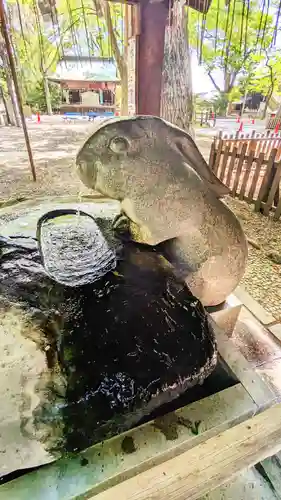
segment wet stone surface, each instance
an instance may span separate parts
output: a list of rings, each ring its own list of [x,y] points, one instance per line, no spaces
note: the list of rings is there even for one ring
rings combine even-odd
[[[4,315],[16,305],[32,326],[33,335],[32,340],[45,355],[47,370],[36,380],[33,388],[38,398],[37,404],[21,423],[24,432],[44,444],[44,448],[57,455],[80,450],[130,428],[155,409],[176,398],[190,387],[203,382],[216,366],[216,344],[203,307],[182,283],[176,281],[164,259],[155,252],[139,245],[116,241],[116,268],[99,277],[94,283],[74,288],[57,283],[48,276],[42,264],[36,241],[30,237],[20,238],[20,230],[17,239],[16,221],[13,226],[12,241],[2,237],[0,243],[0,299]],[[95,219],[106,241],[113,241],[110,218]],[[30,329],[26,329],[24,334],[29,335]],[[23,393],[31,388],[23,387]]]

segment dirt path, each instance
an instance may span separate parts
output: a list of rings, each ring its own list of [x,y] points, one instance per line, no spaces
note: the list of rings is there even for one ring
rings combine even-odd
[[[37,183],[32,181],[22,130],[4,127],[0,127],[0,206],[16,199],[31,198],[38,196],[70,195],[91,194],[80,182],[74,168],[74,162],[76,154],[80,146],[89,134],[93,125],[88,122],[75,122],[71,124],[64,123],[61,117],[47,118],[43,117],[41,124],[33,123],[28,125],[33,148],[37,174]],[[253,212],[252,208],[245,203],[229,198],[227,203],[240,219],[247,236],[251,240],[253,245],[249,245],[249,261],[246,273],[242,283],[248,292],[277,318],[281,318],[281,223]],[[200,137],[196,141],[207,161],[212,137]],[[280,265],[272,261],[272,257],[267,256],[273,253],[276,261],[280,256]]]
[[[79,190],[86,191],[76,174],[74,164],[76,153],[93,126],[90,122],[75,122],[71,124],[65,124],[60,116],[52,121],[43,121],[39,124],[35,123],[29,124],[29,132],[36,166],[37,182],[32,181],[31,173],[22,130],[14,127],[0,127],[0,202],[18,198],[30,198],[36,196],[71,194],[78,194]]]

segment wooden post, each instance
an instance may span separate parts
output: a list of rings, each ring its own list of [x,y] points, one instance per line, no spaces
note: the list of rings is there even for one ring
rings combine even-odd
[[[20,91],[14,59],[7,25],[5,12],[3,0],[0,0],[0,16],[1,30],[5,44],[6,49],[11,71],[13,81],[18,102],[19,111],[21,119],[26,145],[30,163],[33,180],[36,181],[36,175],[32,152],[28,133],[25,120],[23,109],[22,101]]]
[[[145,0],[140,3],[141,29],[138,41],[137,72],[137,114],[160,116],[161,91],[162,77],[162,69],[164,50],[165,29],[168,16],[168,6],[163,2],[156,2],[152,3],[148,0]]]

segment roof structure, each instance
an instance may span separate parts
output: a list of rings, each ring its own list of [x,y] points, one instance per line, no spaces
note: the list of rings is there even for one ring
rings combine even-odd
[[[49,80],[56,81],[79,81],[102,82],[119,82],[116,65],[114,59],[110,58],[91,57],[83,57],[67,56],[58,62],[55,73],[49,76]]]
[[[211,0],[185,0],[185,4],[193,9],[202,13],[207,13],[211,4]],[[148,2],[148,0],[109,0],[115,2],[127,3],[132,5],[137,4],[144,4]],[[152,0],[156,3],[163,3],[168,7],[170,7],[171,1],[172,0]],[[225,4],[227,1],[229,0],[225,0]]]

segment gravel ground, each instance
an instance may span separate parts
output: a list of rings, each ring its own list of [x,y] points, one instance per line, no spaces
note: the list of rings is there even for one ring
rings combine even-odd
[[[265,217],[259,213],[255,213],[253,207],[244,202],[229,197],[227,204],[238,217],[241,222],[247,236],[249,244],[249,259],[247,269],[244,277],[241,283],[250,294],[269,312],[277,319],[281,319],[281,221],[273,221],[272,217]]]
[[[64,123],[61,117],[43,117],[41,123],[29,123],[29,130],[37,172],[37,183],[32,181],[22,130],[14,128],[0,127],[0,207],[18,200],[39,196],[82,195],[93,194],[84,187],[77,177],[74,167],[76,152],[89,134],[93,125],[88,122],[76,122],[69,124]],[[252,244],[249,245],[249,261],[246,273],[242,283],[248,292],[279,320],[281,316],[281,223],[253,212],[253,208],[245,203],[229,198],[227,203],[240,219],[248,238]],[[205,137],[200,136],[196,142],[207,160],[211,142],[211,137]],[[273,262],[272,258],[276,261],[280,263]]]
[[[22,130],[14,127],[0,127],[0,202],[8,202],[15,199],[30,198],[36,196],[60,195],[67,194],[73,195],[78,194],[80,190],[83,194],[88,192],[76,175],[74,164],[76,154],[93,126],[90,121],[76,122],[69,124],[64,123],[62,117],[43,117],[40,125],[35,122],[28,124],[29,132],[36,168],[37,182],[33,182]]]

